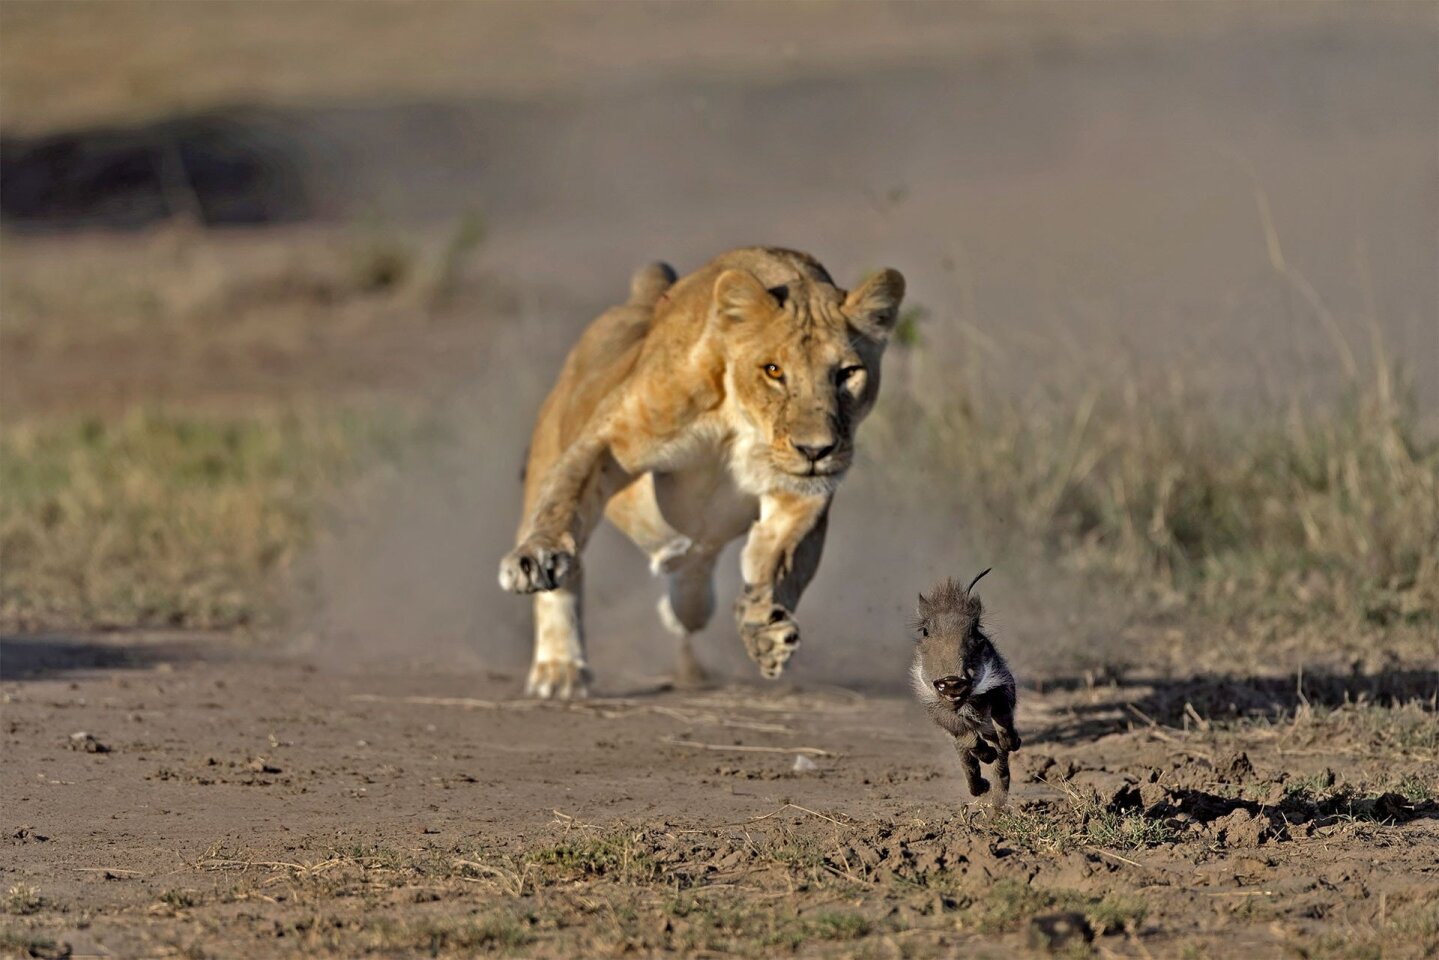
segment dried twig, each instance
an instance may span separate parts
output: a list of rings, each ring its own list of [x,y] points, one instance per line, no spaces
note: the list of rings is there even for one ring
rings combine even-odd
[[[500,882],[501,886],[512,896],[520,897],[524,895],[525,885],[534,864],[526,864],[522,871],[508,870],[492,867],[476,861],[456,857],[452,862],[452,866],[474,870]],[[470,882],[483,882],[478,878],[461,877],[460,879]]]
[[[275,870],[286,869],[308,874],[318,867],[330,863],[330,861],[313,866],[290,862],[272,861],[255,861],[224,859],[210,859],[201,862],[199,866],[203,869],[245,869],[260,867]]]
[[[491,700],[463,697],[404,696],[392,697],[376,694],[353,694],[350,699],[363,702],[392,702],[416,705],[454,707],[473,710],[511,710],[524,711],[542,708],[586,712],[604,719],[616,719],[635,714],[655,714],[675,719],[687,724],[711,725],[773,733],[792,733],[789,727],[778,724],[682,710],[674,707],[645,703],[627,699],[595,699],[562,704],[555,704],[532,700]]]
[[[1099,854],[1110,857],[1121,862],[1144,869],[1152,869],[1143,864],[1096,846],[1089,846],[1088,848]]]
[[[829,757],[834,755],[830,752],[817,747],[801,746],[784,747],[716,744],[685,740],[673,737],[661,737],[660,742],[672,745],[723,752],[738,752],[788,754],[805,754],[810,756]]]

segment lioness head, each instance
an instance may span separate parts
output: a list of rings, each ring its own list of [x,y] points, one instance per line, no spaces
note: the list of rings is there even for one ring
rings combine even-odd
[[[735,460],[742,476],[755,493],[776,483],[797,492],[816,493],[831,490],[852,462],[855,427],[871,410],[878,393],[881,356],[897,317],[905,286],[904,278],[892,268],[876,274],[848,295],[829,284],[806,279],[768,290],[750,271],[734,269],[723,272],[715,281],[713,322],[720,328],[717,340],[725,357],[726,399],[741,420]]]

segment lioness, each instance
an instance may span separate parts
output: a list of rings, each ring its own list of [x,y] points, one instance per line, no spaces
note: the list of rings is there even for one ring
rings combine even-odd
[[[526,692],[543,698],[584,696],[589,677],[581,621],[582,550],[602,512],[650,556],[652,571],[669,577],[659,619],[680,641],[680,678],[699,679],[689,637],[706,625],[714,610],[713,568],[725,544],[748,531],[741,561],[744,589],[735,609],[738,629],[748,654],[768,679],[778,677],[800,640],[793,612],[819,562],[832,494],[852,461],[855,427],[872,408],[879,388],[880,360],[904,294],[904,278],[895,270],[880,271],[847,296],[813,257],[784,249],[748,248],[724,254],[676,283],[673,268],[657,263],[635,273],[628,302],[605,312],[585,330],[538,415],[528,458],[518,546],[500,561],[499,583],[513,593],[539,592],[535,599],[535,654]]]

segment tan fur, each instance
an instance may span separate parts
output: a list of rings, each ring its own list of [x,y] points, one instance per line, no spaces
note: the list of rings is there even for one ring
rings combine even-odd
[[[603,512],[650,556],[653,570],[670,578],[660,619],[682,638],[682,650],[713,613],[712,570],[723,545],[749,531],[741,562],[745,588],[735,613],[746,649],[767,677],[777,677],[800,639],[793,612],[819,561],[830,498],[853,457],[854,429],[872,407],[879,387],[880,360],[904,291],[904,280],[895,270],[882,271],[847,296],[812,257],[792,251],[753,247],[725,254],[674,284],[670,269],[658,263],[636,273],[628,302],[604,312],[581,336],[538,416],[527,466],[523,516],[515,549],[500,563],[500,585],[516,593],[547,591],[536,602],[536,653],[528,690],[543,697],[583,695],[587,676],[579,611],[580,552]]]

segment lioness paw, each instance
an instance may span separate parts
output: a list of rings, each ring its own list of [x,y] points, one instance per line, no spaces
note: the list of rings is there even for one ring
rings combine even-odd
[[[575,554],[564,546],[531,538],[520,545],[503,558],[500,565],[498,578],[501,588],[511,592],[521,594],[552,590],[562,585],[573,566]]]
[[[759,667],[762,675],[768,679],[776,679],[781,675],[787,662],[799,645],[800,639],[799,627],[790,612],[777,605],[771,607],[761,619],[745,619],[743,613],[739,623],[739,632],[747,654]],[[756,611],[746,611],[751,615]]]
[[[526,683],[526,694],[541,699],[573,700],[587,697],[590,671],[584,662],[552,660],[534,663]]]

